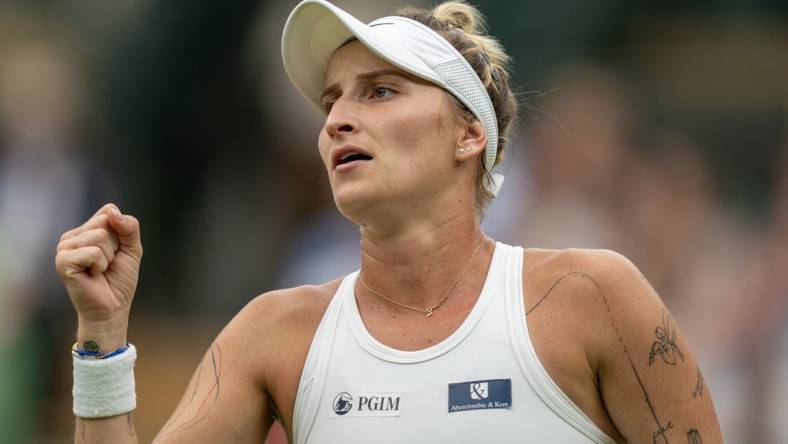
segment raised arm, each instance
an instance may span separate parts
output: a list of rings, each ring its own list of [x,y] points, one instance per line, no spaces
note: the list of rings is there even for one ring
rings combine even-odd
[[[125,349],[130,309],[136,288],[142,255],[139,223],[134,217],[122,214],[114,204],[107,204],[81,226],[65,233],[57,246],[56,266],[77,312],[78,326],[75,360],[75,443],[138,444],[132,414],[135,404],[133,389],[133,349]],[[220,334],[203,357],[180,404],[170,420],[158,435],[155,442],[165,444],[208,442],[263,443],[272,420],[261,374],[259,359],[252,346],[256,342],[246,325],[253,322],[251,309],[244,309]],[[101,360],[102,355],[114,351],[118,353]]]
[[[670,313],[652,287],[631,262],[619,254],[604,251],[595,253],[589,270],[585,277],[591,281],[601,303],[600,328],[607,332],[590,353],[596,360],[600,392],[611,418],[628,442],[710,444],[722,442],[722,437],[711,396],[698,363]]]
[[[108,364],[111,359],[117,368],[117,359],[128,359],[130,351],[108,358],[106,362],[91,359],[91,355],[111,352],[125,346],[130,308],[136,288],[142,254],[139,224],[133,216],[123,215],[115,205],[107,204],[82,225],[63,234],[57,247],[56,268],[68,292],[78,316],[77,348],[87,353],[84,364]],[[122,400],[123,406],[113,410],[106,399],[100,399],[94,394],[86,394],[75,402],[75,414],[89,416],[90,419],[77,416],[75,431],[75,443],[98,443],[111,442],[121,444],[138,442],[131,415],[134,402],[132,390],[132,398],[126,393]],[[122,381],[116,378],[117,385],[110,390],[119,391],[117,386],[128,389],[129,378]],[[91,388],[91,381],[86,377],[79,381],[83,387]],[[128,410],[118,414],[114,410]],[[82,401],[87,407],[78,407]],[[119,371],[122,378],[126,372]]]

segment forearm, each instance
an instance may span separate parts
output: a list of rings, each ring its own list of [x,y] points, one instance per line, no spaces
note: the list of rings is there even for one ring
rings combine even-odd
[[[104,351],[113,350],[125,344],[127,340],[128,320],[129,312],[124,312],[114,319],[100,322],[81,319],[78,320],[78,327],[76,339],[80,347],[83,347],[86,342],[94,342],[99,349]]]
[[[75,436],[74,441],[77,444],[137,444],[138,440],[135,429],[132,413],[128,413],[107,418],[94,419],[82,418],[76,418]]]
[[[75,443],[137,443],[130,412],[136,408],[133,370],[137,350],[132,346],[126,347],[128,321],[130,309],[136,288],[143,251],[140,236],[139,221],[132,216],[122,214],[117,206],[111,203],[105,205],[82,225],[62,234],[56,250],[55,265],[78,315],[77,348],[71,352],[74,365],[74,412],[77,417],[75,431]]]
[[[76,417],[74,443],[85,444],[112,443],[122,444],[139,443],[134,426],[132,411],[102,418],[88,418]],[[86,349],[95,348],[99,351],[104,352],[115,350],[125,345],[127,338],[127,319],[121,319],[115,322],[93,323],[80,319],[77,335],[77,343],[79,348]]]

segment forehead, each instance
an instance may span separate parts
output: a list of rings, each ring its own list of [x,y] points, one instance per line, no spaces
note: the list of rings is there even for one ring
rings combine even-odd
[[[380,70],[383,69],[392,69],[402,76],[412,80],[416,80],[413,76],[398,68],[375,54],[365,46],[359,40],[353,40],[340,47],[331,57],[328,63],[324,86],[337,82],[345,75],[354,77],[360,73]]]

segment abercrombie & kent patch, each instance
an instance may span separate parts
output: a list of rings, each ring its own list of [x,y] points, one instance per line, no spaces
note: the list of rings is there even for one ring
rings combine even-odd
[[[448,387],[449,394],[448,413],[463,411],[482,409],[510,409],[512,404],[511,385],[511,379],[495,379],[491,380],[485,380],[456,383],[450,383]]]

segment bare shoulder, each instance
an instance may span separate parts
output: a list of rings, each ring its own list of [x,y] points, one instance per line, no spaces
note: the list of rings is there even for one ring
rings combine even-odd
[[[538,354],[563,390],[610,436],[630,442],[667,442],[671,441],[718,442],[722,440],[712,400],[704,383],[700,367],[674,319],[654,289],[631,261],[621,254],[608,250],[548,250],[528,249],[525,254],[523,278],[528,326]]]
[[[604,432],[618,442],[624,441],[621,431],[610,416],[606,405],[599,391],[599,374],[605,350],[613,350],[618,345],[609,320],[609,310],[617,296],[611,294],[625,294],[619,286],[625,281],[632,285],[638,274],[632,263],[621,254],[608,250],[568,249],[564,250],[526,249],[524,254],[523,273],[523,294],[529,334],[540,361],[552,379],[569,398]],[[615,283],[616,289],[612,288],[611,283]]]
[[[526,310],[529,321],[535,328],[554,333],[553,329],[560,326],[566,347],[583,353],[592,372],[597,373],[610,355],[618,355],[625,338],[637,337],[639,341],[649,344],[649,334],[662,319],[669,317],[668,311],[657,293],[633,263],[623,255],[612,250],[588,249],[544,250],[530,249],[525,252],[523,284]]]
[[[233,335],[233,342],[248,344],[247,350],[253,350],[259,354],[255,360],[258,364],[271,362],[297,365],[287,358],[297,356],[295,362],[301,356],[305,357],[312,339],[325,312],[341,281],[337,280],[319,285],[308,285],[268,292],[260,295],[249,302],[228,325],[224,332]],[[259,368],[267,373],[266,368]]]
[[[341,281],[337,280],[319,285],[308,285],[268,292],[258,296],[247,304],[230,323],[216,342],[237,344],[246,356],[246,366],[268,401],[271,414],[283,424],[287,433],[291,433],[293,408],[301,374],[315,333]]]
[[[339,281],[317,286],[307,286],[271,292],[259,296],[252,300],[229,322],[211,345],[198,366],[177,409],[154,441],[158,443],[213,442],[259,442],[261,436],[265,436],[274,418],[281,418],[288,431],[299,378],[313,336]]]
[[[658,294],[638,268],[626,256],[611,250],[591,249],[543,250],[534,249],[526,251],[524,265],[524,284],[526,289],[526,309],[529,314],[535,314],[540,310],[548,312],[551,304],[554,310],[550,317],[565,317],[584,330],[577,331],[594,366],[599,365],[595,358],[601,359],[612,350],[618,350],[621,345],[621,335],[637,333],[642,336],[646,326],[671,316]],[[611,332],[616,334],[598,335],[590,332]]]
[[[527,294],[526,305],[529,310],[535,308],[536,304],[543,302],[542,298],[560,289],[571,288],[575,302],[580,303],[582,298],[589,298],[595,302],[610,303],[613,298],[617,304],[634,305],[659,302],[659,298],[635,265],[625,256],[615,251],[602,249],[572,249],[560,250],[538,249],[526,249],[524,257],[524,284],[533,292]]]
[[[340,279],[320,285],[307,285],[267,292],[256,297],[245,306],[239,314],[239,321],[247,325],[249,330],[253,332],[259,332],[259,329],[277,329],[285,333],[292,333],[294,330],[316,328],[339,285]]]
[[[568,273],[572,272],[592,274],[597,278],[611,277],[616,276],[621,277],[622,274],[633,275],[640,275],[636,267],[629,259],[622,254],[612,250],[604,249],[582,249],[576,248],[559,250],[551,249],[527,248],[525,252],[525,265],[533,267],[531,271],[547,271]]]

